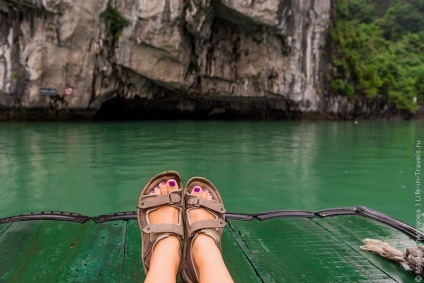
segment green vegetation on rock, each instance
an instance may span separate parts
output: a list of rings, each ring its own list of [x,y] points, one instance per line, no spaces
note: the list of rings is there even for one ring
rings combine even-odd
[[[424,0],[394,0],[390,1],[372,0],[337,0],[335,18],[330,29],[332,42],[332,61],[331,82],[329,89],[332,94],[346,95],[349,99],[365,98],[369,101],[378,98],[399,108],[414,111],[419,103],[424,103]]]
[[[112,7],[113,6],[108,5],[106,9],[100,13],[100,18],[105,24],[113,39],[117,39],[121,34],[125,27],[126,27],[130,25],[130,21],[120,14],[120,13],[117,9]]]

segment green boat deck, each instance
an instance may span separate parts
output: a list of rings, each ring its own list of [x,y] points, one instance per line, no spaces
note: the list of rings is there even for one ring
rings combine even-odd
[[[224,259],[232,276],[236,282],[415,282],[415,276],[396,264],[359,248],[364,238],[373,238],[385,241],[399,249],[415,245],[415,240],[406,234],[388,225],[361,215],[341,215],[322,218],[317,215],[306,217],[288,216],[260,221],[257,216],[249,221],[228,219],[222,241]],[[96,223],[92,218],[82,223],[63,221],[40,220],[18,221],[0,224],[0,282],[139,282],[145,279],[140,257],[141,238],[137,221],[133,219],[117,220]]]

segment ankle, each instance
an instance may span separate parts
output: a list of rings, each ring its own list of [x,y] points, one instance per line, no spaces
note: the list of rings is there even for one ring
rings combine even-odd
[[[215,242],[211,237],[204,234],[199,234],[193,243],[193,250],[192,248],[193,257],[196,263],[196,265],[199,265],[206,261],[210,258],[209,255],[213,252],[218,252],[219,254],[219,250]]]
[[[223,260],[222,255],[214,240],[210,237],[203,234],[199,234],[193,243],[192,255],[194,260],[195,266],[198,272],[200,282],[215,282],[230,283],[234,283]]]
[[[193,243],[193,250],[194,252],[197,251],[201,252],[204,249],[208,249],[211,245],[215,246],[215,242],[210,236],[200,233],[196,238],[194,242]]]
[[[164,266],[169,270],[176,274],[178,269],[179,264],[181,259],[180,251],[181,247],[179,239],[176,236],[172,235],[168,237],[159,241],[154,248],[150,264],[151,268],[154,267],[159,267],[163,271]]]
[[[166,250],[168,255],[169,254],[178,255],[179,258],[180,256],[180,245],[181,247],[180,241],[177,236],[173,235],[171,235],[159,241],[156,245],[153,251],[155,253],[157,250],[159,254],[162,250]]]

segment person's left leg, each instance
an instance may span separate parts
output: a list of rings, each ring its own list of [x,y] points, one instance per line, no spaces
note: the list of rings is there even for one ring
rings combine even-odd
[[[211,237],[204,234],[199,234],[196,238],[193,244],[192,254],[199,277],[199,282],[206,283],[212,283],[216,282],[225,283],[234,283],[232,278],[223,259],[222,255],[215,242]],[[197,209],[192,209],[189,213],[192,223],[199,221],[211,219],[215,219],[213,215],[203,208],[199,208]],[[207,200],[212,200],[212,195],[206,190],[204,190],[200,187],[196,187],[195,186],[191,194]]]

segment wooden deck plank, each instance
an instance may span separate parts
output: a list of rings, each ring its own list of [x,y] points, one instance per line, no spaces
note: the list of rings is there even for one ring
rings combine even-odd
[[[25,282],[40,281],[51,282],[55,278],[61,274],[63,265],[68,262],[73,253],[71,246],[72,244],[86,227],[80,224],[68,222],[36,221],[27,221],[14,223],[10,227],[0,238],[0,254],[8,256],[0,256],[0,281],[4,282],[12,281]]]
[[[381,282],[396,282],[387,275],[341,241],[335,238],[327,231],[309,219],[303,218],[283,218],[264,221],[253,221],[249,223],[237,222],[231,222],[233,228],[239,232],[241,237],[245,242],[244,250],[248,252],[254,261],[259,262],[257,268],[264,268],[273,278],[277,282],[369,282],[368,276],[370,271],[380,274]]]
[[[124,272],[123,273],[123,282],[143,282],[145,278],[145,274],[143,268],[141,258],[141,238],[140,231],[137,220],[129,220],[127,226],[126,240],[125,247]]]
[[[24,247],[28,245],[28,239],[31,239],[31,233],[33,229],[26,231],[17,225],[12,224],[2,224],[2,234],[0,238],[0,254],[3,256],[0,256],[0,282],[7,282],[7,280],[10,276],[10,273],[14,271],[12,268],[14,263],[20,262],[19,255]],[[5,231],[10,230],[7,232]]]
[[[12,223],[7,223],[3,224],[0,224],[0,236],[8,229],[11,224]]]
[[[126,230],[127,221],[115,221],[96,224],[91,220],[84,225],[91,225],[90,233],[85,235],[84,239],[73,247],[76,249],[76,257],[70,262],[69,266],[63,274],[59,281],[64,282],[73,277],[73,282],[121,282],[123,277],[124,257]]]
[[[226,265],[235,282],[247,282],[251,283],[258,282],[262,282],[262,281],[251,264],[248,259],[243,252],[238,244],[233,237],[231,233],[231,229],[228,224],[224,231],[222,241],[221,240],[222,248],[223,258]]]
[[[360,246],[364,244],[362,240],[366,238],[378,239],[387,242],[394,247],[400,250],[402,250],[407,247],[411,247],[416,245],[415,241],[411,239],[406,235],[396,229],[372,219],[360,216],[351,215],[349,216],[342,216],[322,218],[315,218],[314,221],[332,233],[336,237],[343,241],[347,245],[378,267],[383,270],[392,278],[399,282],[415,282],[415,278],[412,274],[405,272],[403,268],[396,264],[371,252],[361,250]],[[373,277],[374,280],[379,280],[379,277]]]
[[[122,263],[125,232],[125,222],[121,221],[110,225],[97,225],[92,221],[82,224],[60,221],[27,221],[14,223],[0,238],[0,253],[9,255],[5,257],[0,257],[0,281],[34,282],[64,282],[69,281],[78,282],[97,281],[100,276],[116,281],[121,281],[122,275]]]

